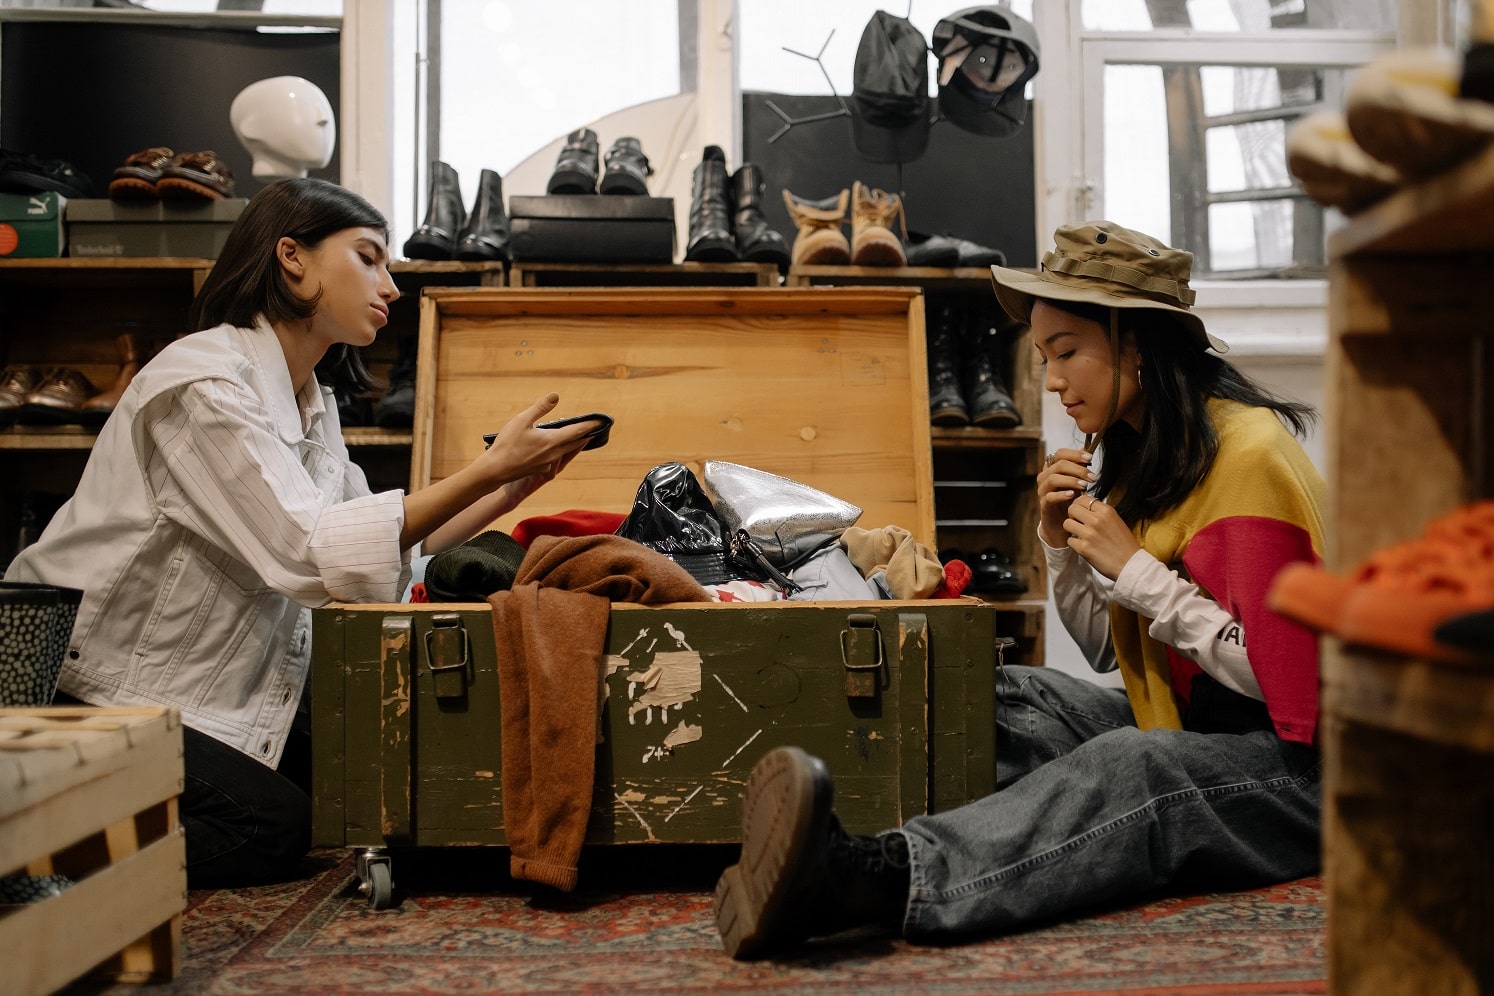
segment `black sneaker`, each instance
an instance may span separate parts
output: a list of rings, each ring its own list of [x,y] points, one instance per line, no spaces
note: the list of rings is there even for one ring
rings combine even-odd
[[[725,869],[716,887],[714,901],[717,924],[725,951],[736,960],[754,959],[812,937],[827,936],[870,924],[899,928],[906,908],[909,886],[909,858],[906,838],[898,830],[871,837],[847,834],[832,810],[833,783],[822,761],[793,746],[772,749],[755,765],[744,790],[740,862]]]

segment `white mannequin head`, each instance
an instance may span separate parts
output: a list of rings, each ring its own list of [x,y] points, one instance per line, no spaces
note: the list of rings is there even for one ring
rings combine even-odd
[[[301,77],[279,76],[254,82],[240,91],[231,104],[230,119],[237,137],[253,158],[252,176],[265,180],[306,176],[308,169],[325,167],[330,160],[336,137],[335,117],[328,98],[317,85]]]

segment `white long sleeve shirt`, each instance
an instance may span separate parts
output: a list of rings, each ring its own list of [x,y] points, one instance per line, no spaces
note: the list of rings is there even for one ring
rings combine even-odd
[[[187,724],[273,766],[277,765],[310,668],[310,608],[339,601],[397,601],[409,569],[409,554],[398,547],[404,519],[402,491],[371,494],[365,477],[346,452],[331,395],[312,379],[298,396],[274,331],[264,324],[249,329],[220,326],[170,343],[138,373],[101,432],[75,494],[8,570],[7,579],[81,588],[84,593],[59,684],[60,689],[92,704],[176,706]]]
[[[1246,641],[1242,625],[1197,586],[1140,549],[1127,562],[1113,583],[1068,547],[1052,548],[1038,538],[1045,555],[1059,617],[1094,671],[1109,672],[1117,666],[1110,638],[1109,606],[1113,601],[1151,620],[1148,634],[1196,663],[1205,673],[1230,689],[1260,701],[1265,700],[1246,654]]]

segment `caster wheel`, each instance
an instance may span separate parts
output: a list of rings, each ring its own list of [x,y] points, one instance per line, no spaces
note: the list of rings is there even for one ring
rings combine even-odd
[[[368,906],[372,909],[389,909],[393,904],[391,865],[385,862],[370,863],[366,882]]]

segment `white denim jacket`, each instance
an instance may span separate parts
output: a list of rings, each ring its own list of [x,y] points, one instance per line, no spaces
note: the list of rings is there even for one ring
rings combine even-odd
[[[16,558],[5,577],[84,589],[59,688],[91,704],[176,706],[187,725],[233,746],[270,766],[277,766],[307,678],[310,656],[310,608],[339,601],[397,601],[408,574],[409,554],[398,549],[404,516],[402,491],[371,495],[365,476],[348,456],[329,390],[312,379],[298,397],[274,331],[262,323],[251,329],[221,326],[175,340],[140,370],[100,433],[77,490],[35,543]]]

